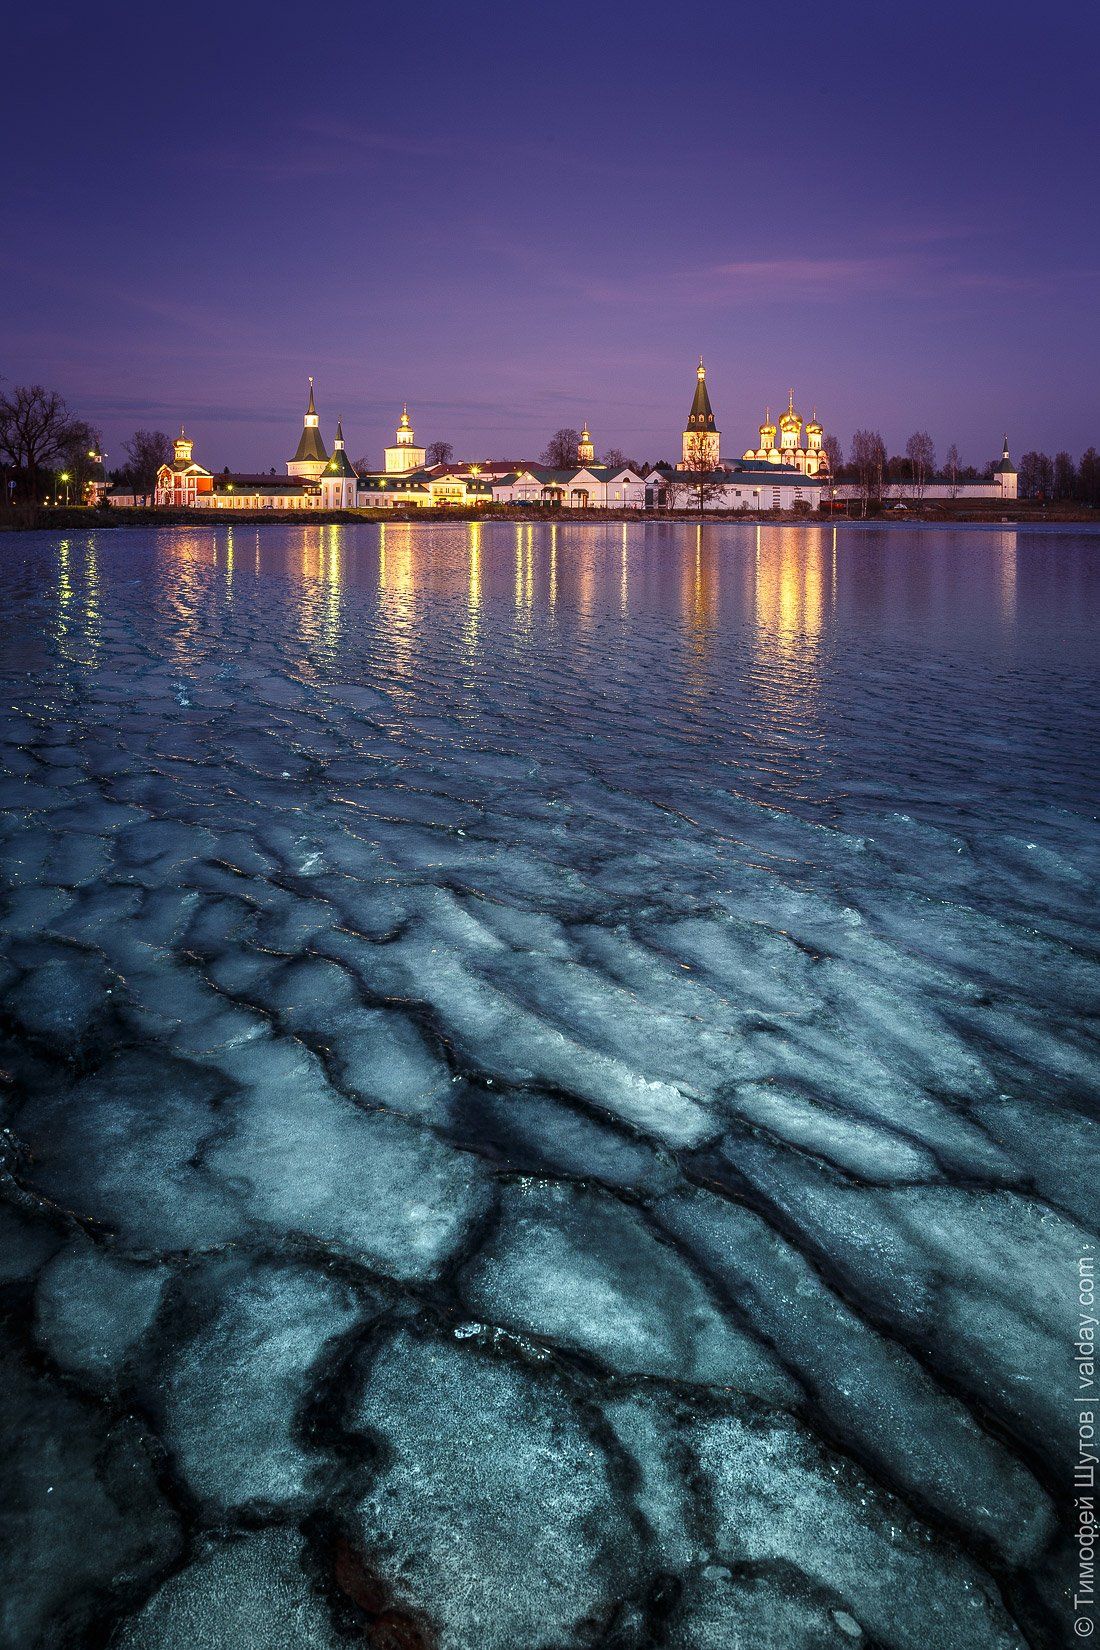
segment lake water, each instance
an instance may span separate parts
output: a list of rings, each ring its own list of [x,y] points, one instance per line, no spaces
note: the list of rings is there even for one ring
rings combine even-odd
[[[0,1643],[13,1649],[272,1650],[364,1643],[436,1650],[804,1650],[864,1644],[900,1650],[996,1650],[1067,1643],[1079,1270],[1095,1231],[1100,535],[1085,531],[568,523],[138,530],[4,536],[1,1014],[6,1166],[0,1196],[6,1511]]]

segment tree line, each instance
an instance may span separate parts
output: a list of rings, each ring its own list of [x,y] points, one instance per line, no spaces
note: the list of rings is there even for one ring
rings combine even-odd
[[[1068,451],[1061,451],[1052,458],[1045,453],[1030,451],[1023,454],[1018,465],[1018,484],[1020,497],[1071,502],[1100,507],[1100,454],[1091,445],[1076,464]]]
[[[904,455],[889,456],[880,431],[856,430],[846,464],[841,462],[839,443],[828,437],[822,445],[834,444],[833,472],[836,479],[857,485],[866,512],[867,505],[904,489],[920,500],[928,483],[934,480],[954,486],[961,482],[992,478],[998,459],[992,459],[981,469],[962,465],[954,442],[947,450],[941,470],[937,470],[935,444],[927,431],[917,431],[908,438]],[[1093,507],[1100,506],[1100,455],[1090,446],[1077,464],[1065,450],[1053,458],[1033,451],[1023,454],[1018,465],[1018,495],[1022,498],[1071,502]]]
[[[152,503],[159,467],[171,458],[171,442],[164,432],[138,429],[124,445],[125,462],[108,472],[100,430],[73,412],[61,394],[37,383],[0,391],[0,507],[54,503],[84,504],[94,492],[101,494],[109,480]]]

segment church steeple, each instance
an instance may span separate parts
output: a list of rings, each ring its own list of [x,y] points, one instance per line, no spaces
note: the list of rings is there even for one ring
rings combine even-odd
[[[326,467],[322,491],[327,507],[340,508],[350,508],[355,505],[354,484],[358,476],[346,453],[341,420],[338,421],[334,442],[333,454]]]
[[[586,421],[582,429],[578,445],[577,454],[579,464],[583,466],[591,465],[596,457],[594,447]]]
[[[697,383],[686,430],[693,432],[716,431],[715,419],[706,385],[706,369],[701,355],[697,371]]]
[[[287,469],[290,476],[315,481],[323,474],[329,456],[319,431],[319,418],[315,406],[313,377],[309,377],[309,398],[301,436],[294,457],[288,462]]]
[[[706,368],[700,355],[695,391],[688,420],[682,438],[682,468],[711,470],[719,467],[720,435],[706,385]]]

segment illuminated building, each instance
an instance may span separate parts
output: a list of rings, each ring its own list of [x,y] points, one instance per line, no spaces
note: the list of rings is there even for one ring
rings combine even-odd
[[[276,474],[211,473],[194,463],[191,443],[181,434],[174,465],[164,467],[158,480],[157,503],[223,510],[396,510],[518,505],[580,510],[699,509],[694,466],[702,460],[706,510],[751,511],[816,508],[823,483],[817,471],[822,429],[814,419],[805,429],[815,463],[798,463],[800,420],[794,412],[792,395],[779,449],[762,457],[755,451],[736,463],[721,464],[719,431],[707,387],[705,365],[700,358],[691,410],[683,436],[683,459],[676,467],[656,466],[642,472],[630,466],[595,463],[595,446],[586,421],[577,444],[577,464],[559,468],[523,460],[425,465],[426,450],[417,443],[406,403],[392,445],[386,446],[384,470],[358,473],[349,458],[340,421],[330,456],[321,435],[312,379],[301,437],[284,479]]]
[[[342,428],[342,420],[338,420],[334,444],[334,452],[326,467],[321,480],[322,505],[326,509],[352,509],[356,507],[356,497],[358,485],[358,476],[346,454]]]
[[[703,510],[734,512],[818,508],[827,464],[821,445],[823,431],[815,418],[807,428],[810,449],[800,446],[801,418],[794,410],[792,393],[787,413],[780,422],[780,447],[775,449],[776,427],[768,421],[761,428],[761,449],[748,451],[740,462],[722,464],[720,452],[720,433],[707,388],[705,364],[700,356],[695,392],[682,438],[682,459],[675,469],[664,465],[654,466],[644,477],[644,503],[647,508],[699,511],[699,490],[704,491]]]
[[[294,457],[287,462],[287,472],[289,477],[315,482],[322,476],[329,461],[329,456],[319,431],[319,421],[314,400],[313,378],[309,377],[309,400],[302,433]]]
[[[717,427],[706,384],[706,372],[702,356],[700,356],[694,397],[682,438],[682,459],[679,468],[686,470],[714,470],[720,466],[720,432]]]
[[[821,476],[807,476],[792,466],[740,463],[701,474],[705,492],[703,511],[746,512],[819,508],[824,485]],[[698,473],[685,471],[682,467],[657,466],[647,471],[645,478],[645,506],[649,508],[699,512]]]
[[[643,508],[645,504],[645,484],[641,475],[630,467],[587,464],[574,468],[561,469],[532,464],[496,478],[492,484],[493,500],[499,503],[549,506],[580,509],[618,509]]]
[[[770,409],[766,411],[765,420],[759,428],[759,447],[745,451],[743,462],[789,466],[809,476],[819,475],[827,476],[829,472],[828,456],[822,446],[824,430],[817,419],[816,408],[811,419],[804,427],[802,417],[794,408],[793,389],[789,392],[788,408],[781,416],[778,427],[770,419]],[[776,447],[777,432],[780,443]],[[802,440],[804,430],[805,445]]]
[[[424,467],[426,456],[425,449],[416,445],[406,402],[396,432],[395,444],[385,448],[385,470],[387,474],[404,474]]]
[[[306,479],[279,477],[274,470],[267,474],[242,474],[225,470],[215,475],[193,460],[193,444],[182,430],[174,444],[173,463],[163,465],[158,472],[155,499],[157,506],[224,510],[287,509],[317,509],[321,503],[319,491]],[[122,495],[115,502],[132,502]]]
[[[155,500],[158,505],[173,505],[177,507],[192,507],[205,501],[213,492],[213,478],[210,471],[193,460],[193,443],[181,425],[180,436],[173,442],[173,460],[161,466],[157,473]]]

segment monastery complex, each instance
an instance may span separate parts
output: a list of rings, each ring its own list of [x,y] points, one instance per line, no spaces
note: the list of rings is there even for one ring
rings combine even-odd
[[[628,465],[600,463],[586,423],[581,432],[574,463],[559,468],[524,460],[427,464],[427,449],[417,442],[407,403],[379,471],[357,470],[348,458],[341,420],[337,423],[330,452],[322,435],[312,379],[301,433],[293,456],[285,461],[285,474],[213,472],[194,459],[194,443],[182,429],[173,446],[173,459],[158,472],[156,504],[184,508],[232,510],[376,510],[504,505],[589,509],[764,511],[817,510],[824,498],[843,498],[852,489],[835,484],[816,408],[807,423],[795,408],[793,389],[777,424],[766,410],[758,441],[733,462],[722,460],[721,434],[708,392],[705,364],[700,358],[691,406],[681,437],[681,458],[676,465],[659,464],[638,470]],[[989,481],[953,483],[949,496],[1016,498],[1016,474],[1009,457],[1006,437],[1002,461]],[[947,484],[933,481],[923,487],[925,498],[947,496]]]

